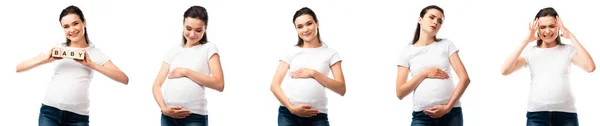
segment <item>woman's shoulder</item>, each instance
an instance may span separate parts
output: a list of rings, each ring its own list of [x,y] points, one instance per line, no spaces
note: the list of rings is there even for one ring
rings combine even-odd
[[[443,45],[447,45],[454,44],[453,41],[449,40],[451,39],[445,38],[438,38],[438,43],[442,43]]]
[[[329,52],[336,52],[338,51],[334,48],[331,48],[324,45],[323,45],[322,49]]]
[[[572,44],[562,44],[562,47],[565,48],[574,48]]]
[[[571,44],[564,44],[560,45],[562,50],[569,51],[574,51],[575,49],[573,45]]]
[[[207,41],[207,42],[203,44],[203,46],[214,47],[217,45],[213,42],[209,41]]]

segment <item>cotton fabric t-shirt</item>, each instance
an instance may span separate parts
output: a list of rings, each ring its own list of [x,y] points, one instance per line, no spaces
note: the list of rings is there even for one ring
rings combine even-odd
[[[528,103],[527,111],[533,112],[542,111],[551,111],[570,112],[575,113],[576,111],[574,97],[572,93],[569,81],[570,71],[570,67],[573,62],[572,58],[575,53],[575,48],[571,45],[560,45],[550,48],[540,48],[534,45],[535,46],[530,46],[524,51],[522,56],[526,59],[526,66],[531,70],[531,85]]]
[[[89,87],[94,74],[93,70],[71,59],[65,58],[61,60],[53,61],[58,64],[55,67],[51,82],[47,88],[46,93],[44,97],[43,104],[57,108],[61,110],[67,111],[82,115],[89,115]],[[101,50],[91,45],[86,48],[78,48],[68,47],[62,44],[55,46],[70,50],[77,50],[84,49],[93,63],[103,66],[106,62],[110,60]],[[42,52],[49,55],[51,49],[48,49]]]
[[[432,67],[437,67],[447,73],[451,77],[448,79],[443,79],[425,78],[413,92],[413,111],[423,111],[423,110],[436,105],[447,105],[455,89],[455,85],[452,79],[452,73],[451,66],[449,62],[449,57],[459,50],[450,40],[442,39],[441,41],[432,43],[426,46],[415,46],[411,44],[403,48],[400,52],[397,64],[399,66],[408,67],[412,77],[416,76],[420,72],[425,69]],[[460,107],[460,103],[458,100],[454,107]]]
[[[302,68],[306,68],[313,69],[326,76],[328,76],[330,72],[330,66],[340,61],[341,61],[337,51],[331,48],[328,48],[324,43],[321,47],[315,48],[302,48],[295,46],[289,50],[284,55],[280,60],[289,64],[289,69],[285,76],[281,86],[282,90],[289,100],[294,106],[301,104],[308,104],[319,111],[319,113],[327,113],[327,105],[328,101],[326,96],[325,87],[323,86],[313,78],[291,78],[292,73]]]
[[[166,105],[169,106],[180,106],[185,109],[189,109],[193,114],[208,115],[205,91],[205,87],[186,77],[180,77],[182,78],[167,79],[165,83],[162,87],[163,98]],[[215,54],[218,54],[217,46],[211,42],[194,46],[190,48],[183,48],[181,44],[170,49],[164,60],[165,63],[169,64],[169,73],[176,68],[182,67],[183,68],[187,68],[196,72],[209,76],[211,75],[208,63],[209,59]]]

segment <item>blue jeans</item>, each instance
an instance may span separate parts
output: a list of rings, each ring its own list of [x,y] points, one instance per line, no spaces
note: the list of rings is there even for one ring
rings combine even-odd
[[[42,104],[38,120],[38,125],[41,126],[89,126],[89,116],[84,115],[80,115],[72,112],[60,110],[54,107]]]
[[[576,113],[558,112],[550,112],[545,111],[541,112],[527,112],[527,126],[578,126],[578,118]]]
[[[194,114],[193,113],[188,116],[184,118],[180,119],[173,118],[165,115],[163,114],[161,114],[161,126],[208,126],[208,115],[204,115]]]
[[[432,118],[428,115],[427,115],[422,111],[417,112],[413,112],[412,115],[413,116],[411,126],[463,126],[462,108],[458,107],[454,107],[448,113],[444,115],[440,118]]]
[[[315,116],[311,117],[300,117],[291,113],[288,109],[282,106],[279,107],[278,122],[278,126],[329,126],[329,122],[328,119],[327,114],[323,113],[320,113]]]

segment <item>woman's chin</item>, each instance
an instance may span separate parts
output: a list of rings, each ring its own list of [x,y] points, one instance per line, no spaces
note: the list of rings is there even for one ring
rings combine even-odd
[[[68,40],[70,40],[72,42],[76,42],[80,40],[79,38],[68,38]]]
[[[305,41],[311,41],[316,37],[302,37],[302,40]]]

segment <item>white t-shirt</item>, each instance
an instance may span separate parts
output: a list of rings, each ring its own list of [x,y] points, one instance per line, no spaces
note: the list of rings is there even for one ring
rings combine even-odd
[[[569,80],[570,72],[570,67],[573,62],[572,58],[575,53],[575,48],[571,45],[560,45],[550,48],[539,48],[535,45],[529,47],[523,52],[523,56],[527,62],[526,65],[531,71],[531,85],[527,111],[533,112],[540,111],[545,111],[576,112],[574,96],[571,91]]]
[[[89,115],[89,91],[90,83],[93,77],[93,70],[71,59],[66,58],[61,60],[53,61],[57,63],[51,82],[48,87],[43,102],[43,104],[57,108],[61,110],[67,111],[82,115]],[[91,45],[86,48],[86,52],[93,62],[102,66],[110,59],[97,48]],[[79,48],[68,47],[62,44],[56,46],[66,49],[83,49]],[[48,49],[42,52],[49,55],[51,49]]]
[[[282,83],[281,87],[284,93],[293,105],[304,104],[310,104],[314,108],[315,108],[321,113],[327,113],[327,105],[328,101],[326,96],[325,87],[323,86],[313,78],[291,78],[291,74],[297,70],[302,68],[306,68],[313,69],[324,75],[328,76],[330,72],[330,66],[340,61],[341,61],[337,51],[331,48],[328,48],[324,43],[321,47],[315,48],[302,48],[295,46],[286,53],[280,60],[289,64],[290,67]]]
[[[193,114],[208,115],[205,93],[205,87],[186,77],[181,78],[167,79],[165,83],[162,87],[162,91],[165,104],[168,106],[180,106],[185,109],[189,109]],[[181,67],[187,68],[199,73],[210,76],[211,74],[208,63],[209,59],[215,54],[218,54],[217,46],[211,42],[194,46],[190,48],[183,48],[182,45],[178,45],[172,48],[165,57],[164,61],[170,65],[169,74],[173,69]]]
[[[452,72],[449,60],[449,56],[458,51],[458,48],[450,41],[446,39],[442,39],[441,41],[432,43],[432,44],[425,46],[415,46],[411,44],[403,48],[400,52],[397,65],[400,66],[408,67],[412,77],[413,77],[423,70],[432,67],[438,67],[447,73],[451,77],[448,79],[440,79],[426,78],[421,83],[413,92],[413,111],[423,111],[423,110],[436,105],[447,105],[455,89],[455,84],[451,78]],[[460,107],[460,103],[458,100],[454,107]]]

